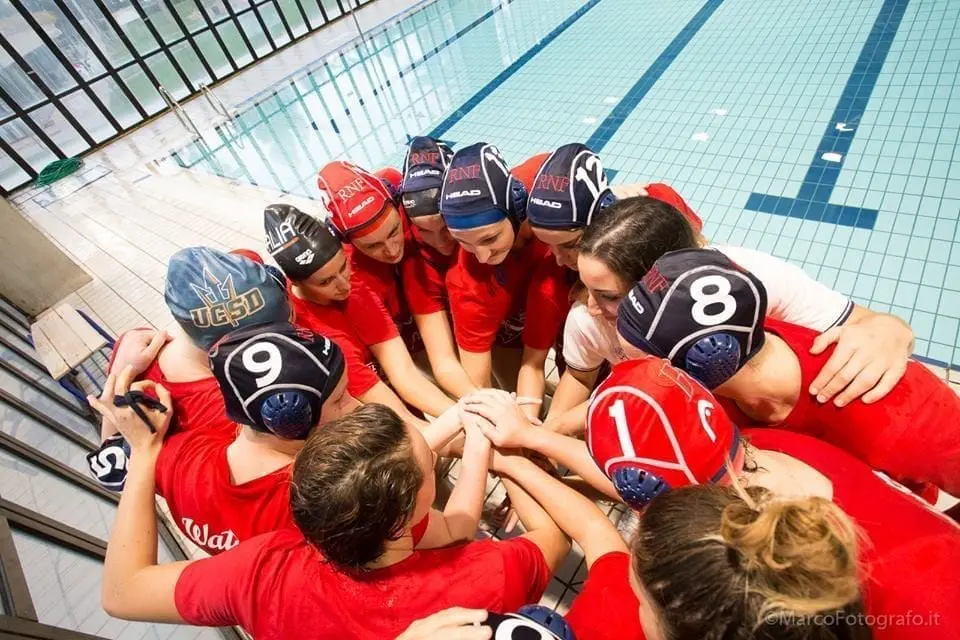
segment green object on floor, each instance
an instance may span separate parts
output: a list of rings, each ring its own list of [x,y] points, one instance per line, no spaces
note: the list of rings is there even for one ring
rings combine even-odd
[[[46,186],[76,171],[81,166],[82,162],[79,158],[68,158],[56,160],[48,164],[40,173],[34,182],[39,186]]]

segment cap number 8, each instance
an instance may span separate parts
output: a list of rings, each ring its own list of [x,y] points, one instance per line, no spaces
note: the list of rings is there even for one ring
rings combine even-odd
[[[265,387],[275,382],[280,375],[282,368],[282,359],[280,351],[274,344],[267,342],[259,342],[253,344],[245,350],[242,356],[242,365],[252,374],[265,374],[254,379],[258,389]],[[256,359],[259,354],[266,354],[266,358]]]
[[[713,326],[728,321],[736,312],[736,300],[730,295],[731,287],[729,280],[719,275],[707,275],[696,279],[690,286],[690,295],[694,302],[691,314],[694,321],[703,326]],[[722,305],[722,309],[715,313],[708,313],[707,308],[717,304]],[[716,291],[706,292],[707,287],[715,287]]]

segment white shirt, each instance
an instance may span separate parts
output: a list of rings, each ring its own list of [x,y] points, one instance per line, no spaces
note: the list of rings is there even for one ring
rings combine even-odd
[[[852,300],[808,276],[801,268],[768,254],[756,250],[727,245],[710,245],[711,249],[720,251],[740,266],[749,271],[761,281],[767,292],[767,316],[822,332],[845,321],[853,309]],[[578,302],[573,305],[567,317],[564,330],[563,357],[569,367],[583,371],[592,371],[608,361],[615,364],[627,359],[617,339],[616,328],[601,318],[594,318],[588,311],[586,305]]]

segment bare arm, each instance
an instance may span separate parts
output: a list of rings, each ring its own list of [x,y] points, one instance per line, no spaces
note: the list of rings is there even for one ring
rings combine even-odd
[[[458,358],[448,317],[444,310],[435,313],[424,315],[415,315],[414,319],[424,343],[433,374],[444,391],[458,398],[475,391],[476,387]]]
[[[404,401],[430,415],[438,416],[455,402],[427,379],[413,361],[401,338],[396,337],[381,343],[369,346],[371,351],[385,372],[391,384]]]
[[[508,477],[502,479],[513,508],[517,513],[526,532],[521,536],[527,539],[539,548],[551,572],[555,572],[570,551],[571,547],[570,541],[545,510],[518,484]]]
[[[581,434],[585,431],[586,421],[589,405],[589,400],[585,400],[580,404],[555,418],[549,420],[543,425],[546,430],[559,434],[569,436],[577,436]]]
[[[490,443],[476,427],[467,427],[466,438],[459,476],[451,493],[444,510],[439,518],[432,517],[419,548],[433,548],[447,545],[459,541],[472,539],[476,534],[486,491],[486,483],[490,453]]]
[[[578,543],[583,550],[588,568],[601,556],[614,551],[628,551],[625,542],[607,516],[598,509],[595,504],[581,494],[548,475],[527,459],[517,456],[510,456],[497,465],[498,470],[512,478],[530,494],[565,533]]]
[[[463,401],[465,410],[476,413],[486,419],[486,423],[480,423],[484,433],[497,448],[520,448],[534,450],[566,467],[596,489],[614,500],[619,501],[620,497],[609,480],[597,466],[590,455],[585,443],[577,439],[532,426],[518,410],[509,395],[495,390],[485,390],[467,397]]]
[[[391,388],[381,381],[377,383],[366,392],[360,395],[358,399],[365,404],[376,403],[384,405],[394,410],[405,423],[416,426],[419,430],[423,431],[427,425],[425,421],[418,418],[412,414],[404,403]]]
[[[177,611],[174,596],[176,584],[183,570],[190,562],[179,562],[157,565],[157,527],[154,495],[156,462],[171,418],[170,397],[166,390],[149,382],[135,383],[131,388],[140,390],[153,388],[167,409],[166,414],[144,408],[156,431],[152,434],[131,409],[113,407],[114,392],[124,395],[131,387],[132,369],[128,366],[119,377],[109,376],[100,399],[90,399],[92,406],[126,438],[132,450],[130,467],[106,551],[101,598],[104,610],[111,616],[124,619],[176,623],[184,622]]]
[[[572,369],[568,367],[561,377],[552,399],[550,410],[547,417],[547,422],[587,401],[597,378],[599,370],[583,372]]]
[[[491,351],[480,353],[467,351],[459,348],[460,359],[464,369],[475,386],[479,388],[488,388],[492,387],[492,360]]]
[[[537,350],[525,346],[523,349],[522,358],[517,381],[517,393],[518,397],[534,399],[542,399],[545,391],[545,366],[548,350]],[[535,420],[539,418],[540,404],[531,403],[523,405],[523,410],[527,417]]]

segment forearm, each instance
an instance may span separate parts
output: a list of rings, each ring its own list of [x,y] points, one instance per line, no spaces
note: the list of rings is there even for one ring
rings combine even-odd
[[[460,359],[464,369],[472,383],[478,388],[483,389],[492,387],[492,360],[491,351],[487,351],[482,353],[472,352],[460,349]]]
[[[155,497],[155,466],[159,450],[158,446],[155,450],[138,450],[131,455],[130,469],[112,528],[105,556],[102,590],[102,605],[112,617],[173,622],[180,621],[173,606],[173,588],[180,573],[187,562],[157,568],[157,527]]]
[[[377,383],[370,389],[359,396],[358,399],[365,404],[377,403],[389,407],[407,424],[414,426],[422,432],[425,428],[427,423],[413,415],[404,403],[391,388],[381,381]]]
[[[626,551],[626,545],[609,519],[589,499],[547,474],[527,459],[520,457],[509,457],[503,471],[520,485],[547,513],[566,535],[574,539],[583,549],[588,565],[600,556],[611,551]]]
[[[554,420],[585,402],[589,399],[592,385],[587,385],[576,377],[568,368],[561,377],[551,402],[550,410],[547,416],[547,421]],[[596,377],[595,371],[592,377]]]
[[[458,359],[446,311],[442,311],[433,314],[413,316],[422,338],[433,374],[442,389],[456,398],[462,397],[476,390],[476,387]]]
[[[433,421],[427,424],[421,431],[427,443],[433,451],[440,451],[458,435],[462,430],[462,425],[459,412],[459,407],[452,407],[445,411]]]
[[[534,365],[522,364],[518,373],[517,388],[517,394],[518,398],[528,399],[543,399],[545,388],[545,379],[543,367],[538,368]],[[521,404],[521,409],[527,417],[533,420],[538,420],[542,404],[530,402],[530,403]]]
[[[439,416],[455,402],[428,379],[424,375],[411,360],[408,366],[393,375],[388,374],[391,384],[404,401],[431,416]]]
[[[544,429],[536,428],[526,430],[521,447],[535,451],[557,462],[575,474],[579,476],[597,490],[615,500],[620,501],[619,495],[608,478],[598,467],[590,455],[586,445],[583,441]]]
[[[443,512],[449,533],[452,541],[472,539],[476,532],[480,519],[486,491],[486,484],[490,452],[490,443],[480,433],[468,435],[463,454],[459,475]]]
[[[882,321],[885,325],[885,331],[895,336],[903,342],[910,345],[911,352],[914,344],[914,334],[909,324],[899,317],[893,314],[879,313],[859,305],[855,305],[848,319],[844,324],[849,325],[859,324],[872,321]]]
[[[501,479],[509,497],[511,506],[516,512],[526,532],[545,531],[563,532],[544,509],[522,486],[507,475],[501,475]]]
[[[589,402],[585,401],[562,414],[550,419],[546,421],[545,426],[549,430],[562,435],[569,436],[577,436],[585,432],[586,418],[589,406]]]
[[[458,399],[479,389],[473,382],[458,360],[454,357],[435,363],[433,358],[429,358],[434,375],[442,389]]]

